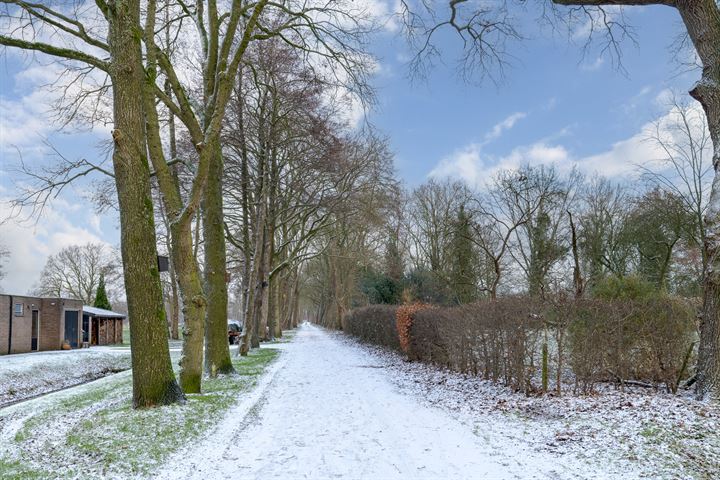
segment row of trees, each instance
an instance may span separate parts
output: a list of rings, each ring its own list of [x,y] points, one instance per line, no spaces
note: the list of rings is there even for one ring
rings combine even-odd
[[[383,141],[366,134],[352,134],[340,114],[349,98],[366,98],[366,76],[372,64],[360,48],[373,25],[364,9],[343,1],[320,4],[266,1],[230,3],[122,0],[66,3],[56,6],[5,0],[0,44],[53,56],[67,69],[59,80],[65,88],[58,110],[66,121],[89,122],[113,119],[113,171],[88,161],[66,161],[42,170],[23,167],[34,183],[18,196],[18,206],[41,206],[76,179],[96,171],[110,176],[117,198],[103,190],[95,197],[119,211],[124,282],[128,304],[132,347],[134,405],[147,406],[183,401],[184,394],[201,392],[202,375],[233,372],[227,337],[228,279],[236,290],[247,333],[242,354],[266,336],[265,324],[278,334],[281,317],[286,325],[297,321],[297,268],[304,258],[312,255],[308,242],[335,222],[330,212],[339,208],[362,182],[367,183],[384,150]],[[175,326],[181,309],[183,320],[183,348],[178,386],[170,363],[162,286],[156,258],[158,247],[170,256],[171,323]]]
[[[555,270],[566,263],[569,237],[575,291],[580,294],[591,277],[607,270],[633,268],[644,274],[653,271],[659,286],[672,280],[668,262],[658,270],[664,256],[672,259],[678,241],[693,246],[684,233],[671,247],[633,241],[633,262],[614,258],[623,251],[606,247],[627,230],[619,227],[609,240],[602,235],[588,236],[590,222],[568,208],[582,189],[579,181],[544,168],[501,174],[481,199],[457,186],[429,185],[420,190],[407,215],[430,221],[404,229],[405,216],[388,170],[388,157],[383,141],[371,136],[351,136],[335,117],[345,91],[362,98],[367,92],[366,76],[373,66],[362,49],[373,17],[361,7],[344,0],[325,3],[259,0],[246,2],[127,0],[61,3],[56,7],[17,0],[3,0],[1,45],[52,56],[63,64],[61,109],[66,121],[113,121],[113,171],[83,160],[32,176],[40,184],[20,200],[41,205],[76,178],[97,171],[111,176],[118,199],[124,279],[131,324],[135,406],[146,406],[181,401],[184,393],[200,392],[203,372],[231,371],[226,335],[229,272],[248,328],[243,353],[265,335],[264,325],[276,326],[298,308],[299,282],[304,282],[325,323],[337,325],[354,300],[358,269],[371,273],[363,256],[387,243],[388,273],[401,276],[403,254],[417,262],[416,283],[423,284],[426,277],[452,285],[456,302],[475,294],[475,285],[495,296],[510,272],[524,275],[528,289],[540,295],[551,286]],[[602,6],[664,4],[678,9],[703,69],[703,78],[691,92],[704,108],[714,149],[713,165],[720,165],[720,60],[716,46],[720,37],[720,12],[714,0],[613,1],[553,0],[542,13],[555,12],[554,4],[569,5],[570,18],[589,18],[591,27],[606,31],[609,50],[619,52],[617,40],[631,31],[617,17]],[[484,75],[506,64],[505,41],[522,37],[513,23],[512,1],[479,7],[471,2],[450,2],[446,22],[438,11],[402,1],[402,15],[408,34],[418,40],[418,60],[438,51],[431,40],[440,27],[450,27],[465,40],[467,67]],[[716,243],[720,189],[714,188],[707,203],[704,238],[705,291],[700,386],[701,394],[720,384],[720,357],[717,353],[720,285]],[[156,261],[158,234],[172,261],[171,288],[185,318],[179,388],[170,365],[162,287]],[[659,191],[648,203],[679,202],[677,195]],[[447,195],[450,188],[453,201],[435,210],[436,196]],[[621,204],[620,193],[606,187],[604,195]],[[666,234],[665,218],[654,227]],[[582,241],[587,238],[601,239],[598,246]],[[419,239],[408,248],[406,237]],[[297,268],[307,263],[302,279]],[[573,215],[584,233],[579,236]],[[463,260],[478,255],[477,263]],[[390,282],[380,292],[393,290]]]
[[[377,268],[382,274],[375,283],[394,283],[395,297],[368,296],[378,303],[395,303],[404,287],[417,300],[442,304],[469,303],[484,297],[495,299],[500,294],[524,292],[541,298],[565,290],[579,297],[609,276],[622,278],[635,275],[652,284],[656,290],[698,297],[705,267],[700,244],[696,240],[704,227],[697,223],[681,197],[655,186],[639,193],[600,177],[586,178],[575,173],[563,177],[552,167],[527,167],[500,172],[486,189],[475,191],[460,182],[432,180],[409,192],[399,231],[400,242],[390,240]],[[404,266],[402,276],[392,272],[398,263]],[[397,248],[394,256],[386,253]]]

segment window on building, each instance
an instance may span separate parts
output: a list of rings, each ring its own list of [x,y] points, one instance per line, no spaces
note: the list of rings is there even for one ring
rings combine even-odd
[[[17,316],[22,316],[23,314],[24,309],[24,305],[21,303],[16,303],[14,309],[14,314]]]

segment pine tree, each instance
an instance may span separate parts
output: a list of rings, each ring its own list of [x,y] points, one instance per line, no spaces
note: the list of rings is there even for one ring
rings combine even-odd
[[[101,274],[99,283],[98,285],[94,302],[94,307],[103,309],[111,311],[112,307],[107,296],[104,275]]]
[[[457,302],[461,304],[473,302],[477,297],[478,280],[477,275],[477,262],[476,253],[473,248],[471,233],[470,219],[465,211],[464,205],[461,205],[459,209],[452,233],[451,256],[450,286]]]

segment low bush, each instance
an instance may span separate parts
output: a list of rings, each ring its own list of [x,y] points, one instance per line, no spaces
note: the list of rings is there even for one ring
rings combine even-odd
[[[352,310],[345,315],[343,323],[346,332],[368,342],[398,350],[400,350],[400,344],[396,326],[396,312],[399,307],[388,305],[372,305]]]
[[[596,383],[602,381],[614,381],[622,383],[627,380],[664,385],[668,391],[675,392],[679,384],[686,376],[697,333],[694,307],[678,299],[664,297],[630,301],[615,301],[587,300],[568,304],[564,308],[570,309],[568,329],[568,344],[570,355],[570,362],[576,381],[576,387],[585,392],[591,391]]]

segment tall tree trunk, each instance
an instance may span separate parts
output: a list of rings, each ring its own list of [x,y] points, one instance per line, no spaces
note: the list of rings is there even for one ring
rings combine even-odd
[[[296,279],[294,287],[294,300],[292,320],[290,326],[291,329],[297,328],[300,314],[300,298],[299,291],[300,293],[299,280],[299,274],[300,273],[296,274]]]
[[[678,0],[676,4],[703,66],[702,77],[690,93],[704,108],[714,149],[713,154],[714,177],[705,219],[707,234],[705,241],[705,249],[708,261],[708,267],[704,282],[704,295],[698,363],[697,395],[702,398],[709,396],[716,400],[720,400],[720,8],[715,0]]]
[[[177,280],[177,275],[172,254],[169,257],[169,271],[168,271],[170,287],[170,297],[169,301],[170,317],[170,334],[172,339],[179,340],[179,313],[180,309],[179,300],[179,296]],[[165,213],[162,200],[158,204],[164,224],[166,233],[165,236],[165,244],[167,252],[172,252],[172,243],[170,231],[170,225],[167,214]]]
[[[179,340],[179,315],[180,309],[176,270],[171,259],[170,261],[169,270],[169,275],[171,284],[170,313],[171,317],[170,324],[171,339],[175,340]],[[175,121],[175,115],[170,112],[168,122],[169,142],[170,156],[171,160],[177,160],[177,147]],[[170,253],[171,245],[169,227],[166,220],[166,228],[167,250]],[[168,97],[172,95],[171,87],[169,81],[165,82],[165,92]],[[166,44],[170,45],[169,29],[169,22],[166,31]],[[174,164],[172,170],[173,175],[177,178],[177,170]],[[167,22],[170,8],[166,8],[166,20]],[[167,217],[164,213],[162,218],[167,219]]]
[[[250,347],[250,338],[252,334],[252,323],[254,299],[255,271],[254,265],[251,260],[247,262],[249,266],[247,269],[244,282],[246,282],[244,294],[243,327],[244,334],[242,338],[242,341],[238,348],[238,355],[247,355]]]
[[[213,158],[210,166],[209,177],[213,181],[208,181],[205,188],[202,206],[202,216],[204,237],[205,269],[205,290],[207,302],[205,325],[205,371],[210,374],[219,373],[224,374],[234,372],[229,350],[227,316],[228,298],[226,275],[226,249],[223,222],[223,199],[222,194],[223,160],[220,144],[216,143],[211,146],[213,150]]]
[[[287,291],[288,283],[286,278],[278,278],[279,285],[277,290],[275,293],[276,298],[275,303],[276,306],[275,311],[275,321],[273,335],[276,339],[282,337],[282,332],[285,327],[285,320],[290,310],[290,299]]]
[[[241,184],[242,214],[243,221],[242,230],[243,260],[244,258],[243,273],[243,319],[242,319],[246,336],[250,327],[249,318],[249,314],[252,304],[253,281],[252,254],[253,246],[250,236],[250,193],[249,184],[250,180],[249,175],[247,153],[243,147],[241,159],[241,173],[242,177]],[[240,131],[243,132],[242,114],[242,107],[239,108],[240,127]],[[240,353],[241,349],[240,347],[237,352]],[[244,136],[242,144],[244,146]]]
[[[179,340],[179,313],[180,311],[179,296],[176,273],[171,261],[170,263],[169,274],[171,285],[170,311],[171,316],[170,327],[170,335],[173,340]]]
[[[193,220],[202,198],[201,194],[206,183],[213,151],[209,148],[200,148],[197,169],[188,201],[183,200],[178,180],[169,167],[164,152],[156,101],[155,84],[158,51],[154,48],[146,48],[145,86],[142,92],[146,122],[146,135],[149,155],[153,165],[170,226],[171,244],[170,255],[173,260],[182,299],[184,323],[183,351],[180,363],[180,385],[185,393],[199,393],[201,388],[203,361],[203,345],[206,302],[196,252],[193,247]],[[155,5],[149,1],[146,15],[144,32],[146,45],[150,45],[155,31]],[[214,145],[211,140],[207,145]]]
[[[114,144],[113,163],[120,210],[121,244],[130,326],[134,408],[183,402],[184,396],[175,379],[170,359],[167,329],[160,276],[157,264],[156,238],[145,137],[142,93],[144,78],[140,37],[137,32],[140,21],[140,5],[138,0],[117,0],[109,11],[109,40],[113,89],[114,128],[113,133]]]
[[[176,267],[182,300],[184,321],[183,334],[183,351],[180,363],[180,385],[185,393],[200,393],[201,389],[203,362],[204,325],[206,310],[206,299],[204,294],[201,276],[193,249],[192,223],[191,218],[182,222],[178,222],[171,225],[173,247],[172,256]]]
[[[273,341],[275,338],[275,329],[278,322],[279,304],[279,300],[278,291],[279,293],[278,282],[279,278],[277,276],[271,280],[268,290],[268,316],[267,320],[268,330],[268,340]]]
[[[492,301],[495,301],[497,298],[497,289],[500,281],[501,275],[500,259],[493,256],[494,277],[490,289],[490,296]]]
[[[255,285],[253,295],[253,301],[251,317],[249,319],[252,326],[252,330],[248,332],[249,337],[246,343],[250,345],[244,345],[244,355],[249,350],[248,346],[254,348],[259,348],[259,331],[261,324],[261,320],[263,313],[263,306],[265,302],[265,293],[267,290],[268,284],[266,280],[266,273],[264,269],[265,264],[263,260],[264,250],[263,241],[259,252],[259,257],[256,262],[257,266],[255,276]],[[260,235],[261,240],[264,235]]]
[[[573,282],[575,293],[575,298],[577,299],[582,297],[584,288],[584,284],[581,272],[576,229],[571,212],[568,209],[567,213],[568,213],[571,232],[571,249],[574,263],[573,268]]]
[[[263,250],[264,254],[263,259],[263,269],[266,287],[263,290],[263,300],[260,318],[260,323],[258,331],[258,339],[264,341],[268,341],[268,318],[271,313],[270,306],[270,287],[269,289],[270,280],[269,276],[272,263],[274,240],[273,242],[274,232],[272,225],[272,219],[267,224],[265,238],[265,244]]]
[[[265,242],[264,237],[265,228],[263,227],[265,219],[266,202],[261,190],[260,199],[260,203],[256,219],[254,255],[252,261],[252,270],[250,287],[252,290],[248,297],[249,298],[245,324],[245,334],[239,352],[243,356],[247,355],[250,349],[253,345],[253,337],[257,338],[258,318],[262,305],[263,290],[265,286],[265,274],[263,270],[263,250]]]

